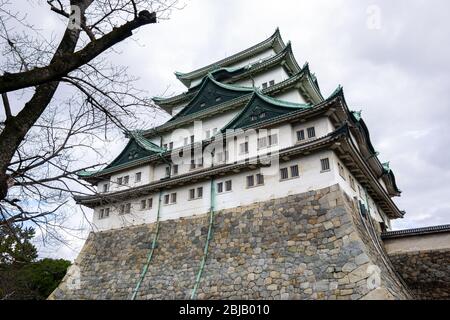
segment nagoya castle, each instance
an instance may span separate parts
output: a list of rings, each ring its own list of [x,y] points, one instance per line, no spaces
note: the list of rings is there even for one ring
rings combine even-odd
[[[187,73],[175,72],[176,78],[186,86],[185,92],[171,97],[154,97],[154,103],[172,116],[167,122],[156,127],[127,133],[128,143],[120,154],[107,166],[96,172],[80,172],[79,177],[98,187],[96,194],[75,198],[76,202],[93,210],[93,229],[79,255],[50,299],[422,299],[450,298],[450,225],[391,232],[391,222],[406,215],[393,200],[401,194],[389,163],[381,161],[371,142],[369,131],[360,113],[347,105],[342,86],[330,94],[322,93],[317,79],[307,63],[302,66],[296,61],[290,41],[285,44],[278,29],[270,37],[240,52]]]

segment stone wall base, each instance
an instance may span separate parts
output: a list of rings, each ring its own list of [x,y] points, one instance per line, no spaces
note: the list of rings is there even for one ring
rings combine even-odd
[[[219,211],[215,213],[213,233],[203,274],[198,288],[197,299],[411,299],[412,295],[393,269],[380,241],[372,220],[361,216],[354,202],[343,193],[339,186],[335,185],[327,188],[258,203],[248,206]],[[60,285],[49,298],[54,299],[129,299],[144,265],[150,248],[156,224],[150,224],[90,234],[82,250]],[[189,299],[201,261],[208,228],[208,214],[193,217],[161,222],[158,243],[151,263],[138,295],[137,299]]]

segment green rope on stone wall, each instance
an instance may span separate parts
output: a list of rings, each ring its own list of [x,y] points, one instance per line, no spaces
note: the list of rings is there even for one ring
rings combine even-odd
[[[159,195],[158,207],[156,221],[156,228],[152,243],[151,248],[147,257],[147,259],[146,264],[145,264],[139,279],[137,283],[135,288],[134,288],[131,300],[135,300],[139,291],[141,285],[147,273],[149,267],[151,263],[154,251],[156,247],[158,237],[159,233],[160,219],[160,211],[162,194],[162,190],[160,190]]]
[[[211,182],[210,201],[211,202],[209,220],[209,225],[207,237],[204,248],[203,255],[200,265],[199,271],[198,271],[194,287],[192,290],[190,299],[195,299],[201,278],[205,265],[208,253],[209,245],[212,235],[213,226],[214,220],[215,198],[214,178],[211,178]]]

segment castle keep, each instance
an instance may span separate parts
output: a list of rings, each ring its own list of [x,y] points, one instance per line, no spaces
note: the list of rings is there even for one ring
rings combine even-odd
[[[80,172],[80,178],[98,186],[98,193],[76,198],[77,203],[94,209],[93,223],[95,228],[63,281],[49,298],[62,299],[224,299],[231,298],[254,299],[399,299],[448,297],[449,227],[400,233],[391,232],[391,220],[405,216],[392,199],[401,194],[388,163],[381,163],[370,139],[369,132],[360,112],[349,110],[341,86],[325,99],[316,80],[307,63],[300,67],[295,58],[290,43],[283,42],[278,29],[271,37],[243,51],[189,73],[176,73],[176,77],[187,87],[187,92],[168,98],[154,97],[154,102],[171,115],[171,119],[158,127],[129,133],[129,142],[121,153],[107,166],[98,172]],[[429,276],[416,274],[414,263],[429,261],[421,265]],[[417,246],[405,249],[410,243],[405,237],[419,241]]]

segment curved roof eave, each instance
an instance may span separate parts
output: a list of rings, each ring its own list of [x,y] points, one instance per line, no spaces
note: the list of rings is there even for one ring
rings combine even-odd
[[[278,53],[277,51],[281,51],[285,46],[280,34],[279,27],[270,37],[255,45],[230,56],[193,71],[185,73],[179,72],[175,72],[175,76],[186,86],[189,87],[192,79],[198,78],[207,73],[211,71],[212,68],[227,66],[233,63],[241,60],[261,52],[271,47]]]

